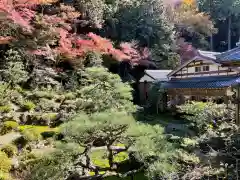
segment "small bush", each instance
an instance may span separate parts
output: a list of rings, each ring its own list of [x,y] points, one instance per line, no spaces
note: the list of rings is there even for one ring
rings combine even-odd
[[[24,138],[28,141],[34,141],[39,140],[43,138],[46,138],[53,137],[57,131],[57,129],[55,128],[50,128],[47,126],[38,126],[27,125],[23,126],[20,126],[19,129],[21,133],[22,133]]]
[[[13,141],[14,145],[16,145],[18,148],[20,146],[22,148],[26,146],[28,142],[23,136],[22,136],[18,138]]]
[[[42,119],[43,124],[48,125],[57,118],[57,113],[46,113],[41,116],[41,121]]]
[[[0,112],[3,113],[7,113],[11,111],[12,109],[11,105],[3,105],[5,106],[0,106]]]
[[[177,150],[176,152],[177,158],[181,161],[185,163],[192,164],[196,165],[200,163],[200,161],[199,156],[198,158],[195,154],[191,154],[186,152],[182,150]]]
[[[21,86],[17,86],[16,85],[15,90],[20,93],[24,93],[24,90]]]
[[[21,161],[25,161],[34,160],[38,158],[39,157],[35,154],[31,152],[29,153],[28,151],[24,150],[21,155],[20,158]]]
[[[11,178],[9,174],[10,173],[5,173],[0,171],[0,180],[10,180]]]
[[[0,172],[7,173],[10,171],[11,167],[11,161],[10,160],[4,152],[0,152]]]
[[[38,129],[34,128],[28,128],[30,129],[26,129],[22,131],[22,132],[24,139],[26,139],[28,142],[33,141],[37,141],[42,139],[41,133]]]
[[[56,132],[54,131],[44,131],[46,132],[42,132],[41,134],[44,140],[45,139],[50,138],[55,136],[56,134]]]
[[[9,158],[11,158],[17,153],[17,149],[16,146],[15,146],[12,144],[6,144],[8,145],[4,145],[1,149],[1,151],[5,153]]]
[[[0,134],[3,135],[8,133],[14,130],[17,130],[18,126],[18,123],[14,121],[5,121],[0,128]]]
[[[36,107],[36,105],[31,101],[26,101],[22,104],[22,108],[25,110],[30,111],[35,109]]]
[[[189,121],[191,126],[190,127],[194,128],[194,131],[198,133],[203,133],[209,129],[210,128],[212,129],[216,127],[220,124],[225,121],[230,121],[235,118],[233,118],[233,113],[227,109],[226,105],[222,105],[211,103],[195,102],[191,102],[177,107],[181,113],[187,114],[183,116],[185,117],[184,118]]]
[[[66,93],[65,96],[66,100],[72,100],[76,98],[76,95],[74,93],[70,92],[68,93]]]
[[[55,93],[56,92],[48,91],[37,91],[33,94],[38,98],[43,98],[52,99],[54,97]]]
[[[35,163],[39,160],[37,159],[40,157],[35,154],[31,152],[24,150],[23,151],[21,154],[21,156],[19,156],[20,163],[20,167],[23,169],[28,169],[28,168],[33,166],[31,165],[37,164]]]

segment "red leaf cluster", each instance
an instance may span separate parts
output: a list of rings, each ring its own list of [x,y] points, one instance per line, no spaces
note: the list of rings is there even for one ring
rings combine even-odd
[[[8,20],[16,24],[29,31],[32,30],[32,26],[30,24],[31,19],[35,16],[35,11],[31,10],[31,7],[35,5],[37,3],[33,0],[29,1],[25,0],[0,0],[0,12],[2,13],[1,15],[5,17],[4,21],[7,20]]]
[[[180,56],[181,60],[181,64],[187,61],[188,60],[189,60],[197,55],[197,49],[190,44],[191,43],[185,42],[183,39],[179,39],[178,44],[178,52]]]
[[[126,60],[131,61],[135,64],[139,64],[149,63],[148,56],[149,58],[149,52],[145,49],[141,49],[141,52],[135,49],[136,48],[132,45],[125,43],[121,45],[121,49],[116,49],[110,40],[101,37],[91,32],[84,36],[80,36],[72,32],[72,28],[78,23],[77,19],[80,15],[80,13],[76,12],[74,8],[72,7],[61,4],[59,8],[60,12],[58,10],[56,14],[51,15],[45,14],[38,14],[34,7],[38,4],[55,1],[56,0],[0,0],[0,11],[3,15],[2,22],[7,20],[11,23],[17,24],[19,26],[24,30],[26,30],[31,33],[34,34],[32,38],[39,39],[35,34],[40,35],[41,41],[44,34],[49,34],[50,40],[48,37],[46,40],[46,44],[40,43],[44,45],[37,44],[40,46],[36,48],[38,49],[32,50],[30,46],[26,51],[30,52],[35,55],[40,56],[45,56],[53,60],[57,57],[63,57],[66,59],[74,61],[85,56],[87,52],[92,51],[97,52],[104,55],[108,55],[119,61],[123,61]],[[13,37],[0,37],[0,43],[9,43]],[[14,37],[16,40],[20,37]],[[49,43],[51,40],[51,46]]]
[[[134,43],[121,43],[120,46],[121,51],[129,58],[126,59],[130,60],[133,65],[137,64],[144,65],[156,65],[151,61],[150,57],[150,53],[148,49],[149,48],[138,48],[136,44]]]

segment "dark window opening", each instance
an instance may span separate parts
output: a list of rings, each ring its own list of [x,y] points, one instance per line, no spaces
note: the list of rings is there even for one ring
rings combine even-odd
[[[196,97],[195,96],[191,96],[191,101],[196,101]]]
[[[203,71],[209,71],[209,66],[203,66]]]
[[[201,72],[201,67],[195,67],[195,72]]]

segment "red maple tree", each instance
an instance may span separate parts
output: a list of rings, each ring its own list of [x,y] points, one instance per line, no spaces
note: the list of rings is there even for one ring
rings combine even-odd
[[[149,63],[149,52],[145,49],[141,49],[142,52],[136,50],[134,46],[127,46],[126,43],[121,45],[119,49],[115,48],[112,42],[91,32],[86,35],[78,35],[74,29],[79,22],[78,19],[80,13],[75,11],[73,7],[62,4],[61,3],[56,14],[50,14],[39,13],[37,10],[37,5],[47,3],[56,2],[56,0],[0,0],[0,4],[1,22],[17,25],[16,29],[20,28],[16,36],[0,36],[0,44],[4,44],[11,43],[12,39],[16,44],[21,38],[21,43],[26,42],[24,47],[26,51],[37,56],[46,57],[53,59],[61,57],[70,61],[83,58],[87,52],[92,51],[97,52],[101,54],[108,55],[119,61],[123,61],[125,60],[133,62],[133,64],[145,64]],[[35,43],[35,46],[31,45]]]

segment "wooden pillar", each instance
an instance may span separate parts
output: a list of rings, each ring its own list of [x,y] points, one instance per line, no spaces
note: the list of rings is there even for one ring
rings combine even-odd
[[[168,97],[167,96],[167,92],[164,92],[163,95],[163,112],[166,112],[167,108]]]
[[[239,125],[240,125],[240,115],[239,117],[240,109],[240,105],[238,101],[235,106],[236,106],[236,124]],[[237,87],[236,90],[236,99],[238,100],[240,97],[240,87]]]
[[[225,95],[224,98],[224,104],[228,105],[227,106],[227,108],[229,104],[228,100],[229,102],[228,96]]]

